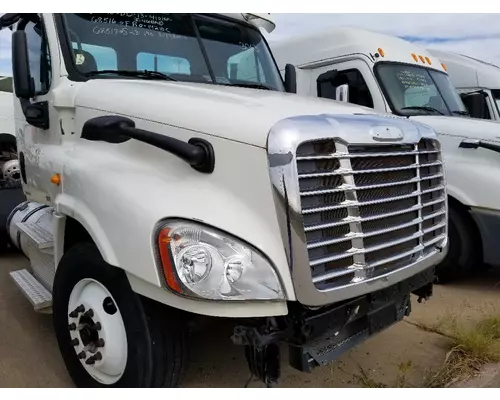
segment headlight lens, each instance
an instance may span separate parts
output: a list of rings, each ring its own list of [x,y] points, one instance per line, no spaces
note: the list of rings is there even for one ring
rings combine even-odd
[[[158,238],[159,251],[168,286],[176,292],[212,300],[277,300],[285,298],[278,277],[271,264],[256,250],[236,239],[228,236],[213,229],[191,222],[176,221],[166,223],[160,231]]]

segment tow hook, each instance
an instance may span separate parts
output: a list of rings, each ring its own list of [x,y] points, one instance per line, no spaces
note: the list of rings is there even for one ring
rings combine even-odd
[[[417,296],[417,302],[420,303],[427,301],[432,295],[433,293],[433,283],[430,283],[414,291],[413,294]]]
[[[245,355],[251,374],[264,383],[268,388],[276,385],[281,375],[280,363],[281,365],[279,342],[285,339],[285,331],[261,332],[255,327],[239,326],[235,326],[233,334],[231,338],[235,345],[245,346]]]

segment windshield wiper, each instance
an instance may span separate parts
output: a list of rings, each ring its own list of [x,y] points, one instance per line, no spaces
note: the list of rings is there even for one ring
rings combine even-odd
[[[416,110],[420,110],[437,113],[441,115],[445,115],[444,113],[435,108],[428,106],[407,106],[409,107],[404,107],[400,109],[403,110],[412,110],[412,109]]]
[[[158,79],[163,80],[176,81],[176,80],[163,73],[155,71],[147,70],[102,70],[98,71],[91,71],[85,74],[92,76],[106,74],[114,74],[124,76],[143,78],[150,79]]]
[[[225,86],[232,86],[248,88],[260,89],[269,90],[275,90],[275,89],[269,86],[263,84],[255,83],[241,83],[236,84],[222,84]]]
[[[465,116],[470,116],[470,113],[466,111],[462,111],[458,110],[460,111],[452,111],[453,115],[454,114]]]

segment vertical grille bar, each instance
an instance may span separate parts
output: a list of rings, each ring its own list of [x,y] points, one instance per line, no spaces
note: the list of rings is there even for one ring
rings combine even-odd
[[[353,256],[353,265],[354,275],[353,280],[362,280],[366,278],[365,261],[365,257],[363,253],[358,253]],[[361,223],[358,221],[354,221],[349,223],[350,232],[356,234],[356,233],[361,234],[362,232]],[[357,191],[352,189],[347,189],[345,192],[346,200],[356,202],[358,202]],[[347,206],[347,212],[349,217],[356,218],[360,217],[358,206]],[[352,239],[352,248],[360,250],[364,248],[364,242],[362,237]],[[344,158],[340,160],[340,168],[352,171],[351,158]],[[355,187],[354,174],[346,174],[344,177],[344,183],[352,188]],[[337,152],[344,153],[348,153],[348,147],[344,144],[336,144]]]
[[[418,178],[417,186],[417,190],[421,193],[422,187],[421,182],[420,161],[419,144],[417,143],[414,147],[415,151],[417,152],[416,157],[416,162],[418,166],[416,169],[417,178]],[[419,226],[419,231],[422,231],[423,227],[422,226],[422,201],[421,196],[418,196],[418,202],[419,208],[418,213],[418,217],[420,221]],[[421,250],[417,256],[421,256],[423,252],[423,234],[419,239],[419,245],[421,246]]]

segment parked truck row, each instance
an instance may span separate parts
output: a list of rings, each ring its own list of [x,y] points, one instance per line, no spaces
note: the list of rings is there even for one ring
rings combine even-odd
[[[475,118],[479,118],[487,120],[500,121],[500,67],[471,57],[442,50],[430,49],[429,52],[441,60],[449,75],[451,81],[460,94],[465,105],[471,117]]]
[[[270,14],[3,14],[0,27],[12,29],[13,112],[20,180],[25,200],[9,211],[6,226],[11,242],[30,260],[30,267],[10,274],[36,311],[51,313],[59,348],[70,376],[77,386],[167,387],[180,385],[189,350],[187,328],[200,316],[227,318],[234,322],[233,343],[242,346],[252,374],[272,386],[280,377],[280,342],[288,344],[290,365],[305,373],[336,360],[344,352],[411,313],[411,293],[420,300],[430,298],[436,275],[442,280],[454,278],[495,256],[487,245],[492,239],[498,206],[494,174],[484,174],[485,163],[495,169],[495,124],[467,118],[466,109],[437,58],[409,43],[381,35],[347,29],[277,44],[271,50],[261,31],[273,32],[275,24]]]

